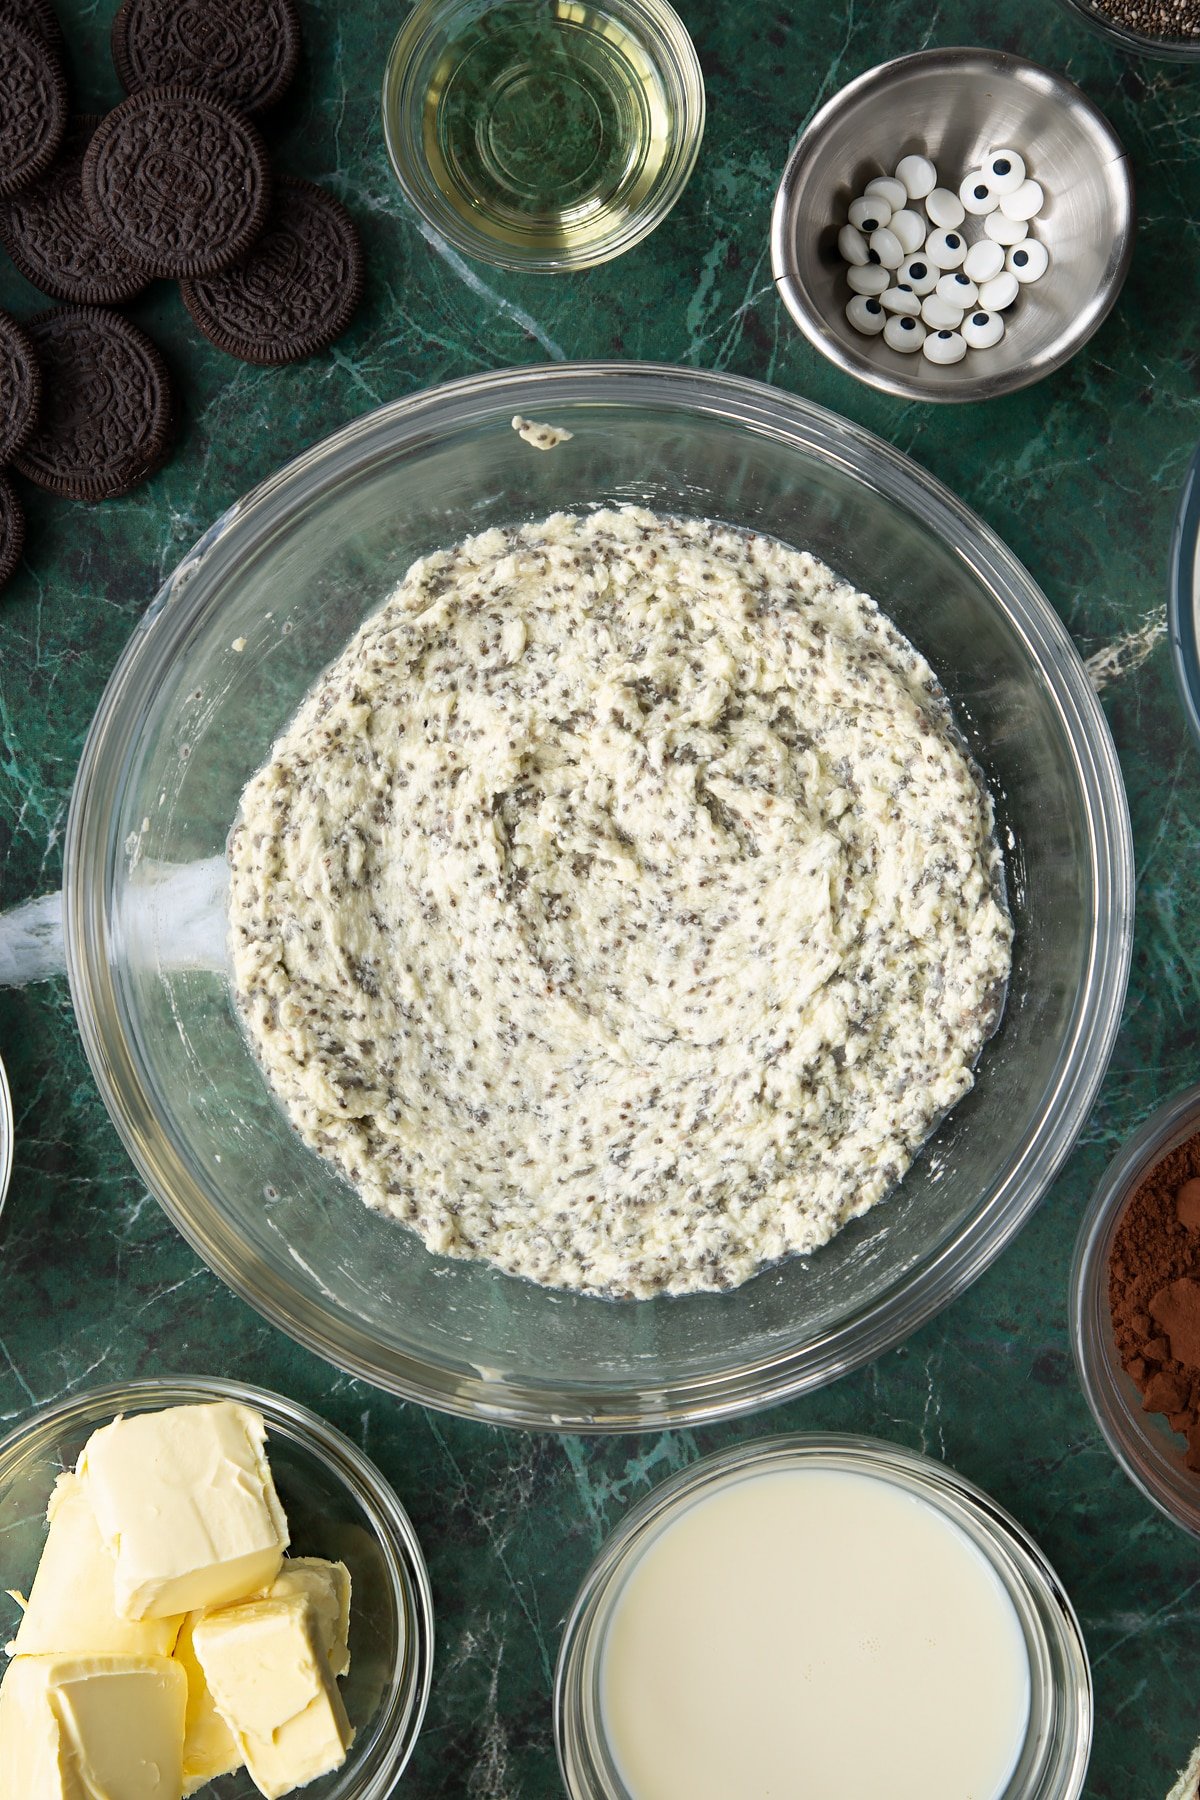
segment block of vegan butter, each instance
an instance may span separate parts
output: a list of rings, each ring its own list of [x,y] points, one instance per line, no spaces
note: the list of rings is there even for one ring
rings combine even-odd
[[[55,1653],[171,1655],[180,1625],[179,1616],[135,1622],[117,1616],[114,1590],[115,1564],[101,1537],[94,1513],[76,1474],[63,1473],[56,1482],[48,1508],[49,1532],[20,1626],[13,1642],[6,1647],[10,1655],[38,1655]]]
[[[162,1657],[126,1656],[21,1656],[10,1662],[0,1688],[0,1794],[14,1800],[181,1800],[186,1678],[176,1663]]]
[[[278,1573],[288,1541],[287,1524],[265,1455],[266,1428],[260,1413],[226,1400],[122,1417],[92,1435],[77,1466],[104,1540],[116,1558],[116,1610],[130,1619],[157,1618],[230,1603],[269,1585]]]
[[[245,1762],[236,1739],[217,1709],[194,1650],[193,1631],[202,1613],[190,1613],[183,1620],[175,1650],[175,1657],[185,1674],[187,1682],[187,1701],[183,1748],[183,1795],[189,1795],[219,1776],[239,1770]]]
[[[264,1597],[277,1598],[296,1593],[309,1601],[312,1607],[319,1639],[335,1677],[345,1676],[350,1666],[348,1640],[351,1597],[351,1577],[343,1562],[332,1562],[318,1558],[285,1558],[280,1573]]]
[[[297,1592],[245,1603],[208,1614],[194,1625],[193,1646],[218,1709],[236,1735],[253,1781],[267,1800],[273,1800],[341,1766],[354,1735],[322,1644],[311,1601]]]

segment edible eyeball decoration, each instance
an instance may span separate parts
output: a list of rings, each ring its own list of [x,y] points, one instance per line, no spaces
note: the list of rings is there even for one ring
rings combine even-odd
[[[968,245],[961,232],[938,229],[931,233],[925,245],[925,255],[943,271],[959,267],[965,259]]]
[[[966,209],[961,198],[948,189],[939,187],[932,191],[925,200],[925,208],[928,218],[935,227],[947,229],[955,229],[963,223]]]
[[[987,237],[1001,245],[1008,246],[1021,241],[1028,235],[1028,221],[1015,221],[1001,211],[996,211],[985,219],[984,228]]]
[[[921,313],[921,302],[911,288],[904,286],[889,288],[880,297],[881,305],[889,312],[916,317]]]
[[[961,361],[966,354],[967,346],[963,337],[957,330],[941,329],[928,335],[922,346],[923,353],[928,360],[936,364],[947,365]]]
[[[865,335],[876,335],[884,330],[888,316],[884,311],[879,299],[871,296],[855,295],[846,308],[847,317],[850,323],[856,330]]]
[[[983,310],[976,310],[967,315],[961,328],[963,338],[968,348],[985,349],[993,347],[1000,342],[1005,334],[1004,322],[999,314]]]
[[[999,197],[979,172],[974,172],[966,177],[959,188],[959,199],[964,210],[974,216],[986,215],[996,210],[1000,204]]]
[[[962,270],[940,276],[934,291],[939,299],[958,307],[960,311],[974,304],[978,297],[978,287]]]
[[[983,178],[998,197],[1018,190],[1026,177],[1026,165],[1020,154],[1011,148],[1001,148],[993,151],[984,161],[981,172]]]
[[[937,267],[922,254],[918,254],[907,259],[897,272],[897,285],[907,285],[917,296],[923,296],[933,291],[940,273]]]
[[[962,270],[972,281],[978,283],[990,279],[1005,267],[1005,248],[987,237],[973,244],[968,251]]]
[[[921,249],[925,241],[927,227],[925,221],[918,212],[910,208],[904,208],[892,215],[889,228],[900,241],[906,255],[912,254]]]
[[[878,295],[886,290],[892,278],[892,273],[877,264],[862,266],[850,266],[847,270],[847,282],[853,292],[869,295]]]
[[[865,196],[854,201],[848,209],[848,221],[851,226],[868,235],[873,232],[889,225],[893,215],[893,210],[886,201],[876,196],[869,197]]]
[[[865,337],[879,337],[890,350],[909,356],[921,351],[927,362],[947,368],[965,360],[969,351],[986,351],[1003,342],[1007,328],[1002,314],[1018,300],[1023,288],[1043,278],[1051,262],[1045,245],[1029,232],[1048,199],[1040,183],[1029,174],[1025,157],[1011,146],[994,147],[954,185],[944,185],[932,160],[915,152],[899,158],[893,175],[874,176],[849,206],[837,239],[852,297],[844,309],[850,326]]]
[[[889,317],[884,329],[884,341],[892,348],[906,354],[914,353],[920,349],[927,335],[925,326],[919,319],[902,315],[894,315]]]
[[[895,170],[895,178],[903,184],[910,200],[925,199],[937,185],[937,172],[933,163],[921,155],[910,155],[901,159]]]
[[[1037,281],[1045,272],[1049,263],[1049,255],[1044,245],[1039,240],[1029,239],[1008,250],[1004,266],[1022,286]]]

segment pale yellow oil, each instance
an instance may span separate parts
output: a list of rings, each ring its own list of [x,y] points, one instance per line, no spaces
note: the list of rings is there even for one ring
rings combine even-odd
[[[436,63],[424,100],[423,136],[430,172],[447,200],[478,232],[529,253],[563,253],[566,260],[585,259],[589,248],[611,238],[630,215],[638,212],[655,186],[673,147],[673,120],[661,77],[640,37],[603,8],[573,0],[508,0],[466,19],[447,41]]]

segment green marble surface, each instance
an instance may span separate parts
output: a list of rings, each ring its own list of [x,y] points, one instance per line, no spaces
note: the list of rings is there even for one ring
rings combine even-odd
[[[110,669],[164,574],[227,503],[289,456],[369,407],[426,385],[494,366],[581,357],[655,358],[763,378],[845,414],[895,443],[966,498],[1029,565],[1086,656],[1117,653],[1104,698],[1129,789],[1137,847],[1138,921],[1132,985],[1116,1056],[1077,1149],[1033,1223],[973,1290],[901,1348],[821,1394],[722,1429],[597,1440],[527,1436],[455,1421],[398,1403],[301,1352],[232,1296],[199,1264],[140,1185],[111,1129],[84,1061],[62,977],[0,992],[0,1043],[12,1077],[17,1125],[16,1169],[0,1232],[0,1423],[102,1380],[150,1372],[219,1370],[282,1389],[322,1411],[377,1459],[408,1504],[431,1565],[440,1631],[432,1706],[403,1790],[415,1800],[538,1800],[561,1792],[549,1729],[551,1677],[564,1610],[601,1539],[650,1485],[706,1450],[771,1429],[829,1427],[876,1433],[944,1458],[997,1496],[1042,1541],[1084,1620],[1097,1683],[1097,1732],[1088,1792],[1099,1800],[1160,1800],[1200,1730],[1200,1549],[1147,1505],[1114,1466],[1085,1408],[1070,1363],[1064,1312],[1068,1264],[1078,1216],[1109,1155],[1162,1098],[1197,1076],[1200,1008],[1200,767],[1176,698],[1162,626],[1167,550],[1176,496],[1200,432],[1200,76],[1120,57],[1049,0],[682,0],[706,75],[710,123],[698,170],[683,200],[655,237],[620,261],[575,278],[518,278],[465,262],[425,236],[398,196],[385,161],[375,99],[398,8],[364,0],[303,0],[307,63],[271,134],[285,165],[328,183],[356,213],[370,258],[368,298],[352,331],[330,355],[288,371],[249,370],[200,344],[173,289],[160,285],[131,310],[165,349],[183,397],[182,447],[166,471],[126,500],[91,510],[31,495],[28,560],[0,604],[0,897],[5,908],[58,887],[68,796],[81,741]],[[1031,391],[974,410],[909,405],[869,392],[821,361],[792,327],[771,286],[766,236],[773,188],[796,131],[838,85],[879,60],[929,44],[980,43],[1018,51],[1071,74],[1111,118],[1134,162],[1142,221],[1132,273],[1116,314],[1070,366]],[[119,97],[105,47],[114,0],[62,0],[80,103],[98,111]],[[28,316],[40,298],[0,259],[0,306]]]

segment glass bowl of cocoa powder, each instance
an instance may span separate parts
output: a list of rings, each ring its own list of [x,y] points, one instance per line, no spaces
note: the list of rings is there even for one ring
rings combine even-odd
[[[1167,1101],[1124,1146],[1107,1168],[1081,1225],[1072,1268],[1070,1302],[1072,1344],[1082,1388],[1108,1446],[1125,1473],[1151,1501],[1178,1524],[1200,1537],[1200,1087],[1197,1083]]]

